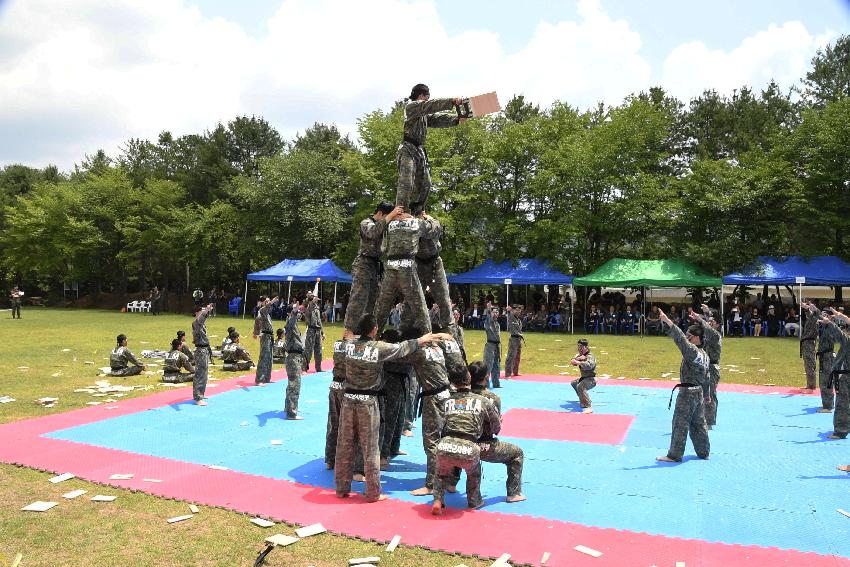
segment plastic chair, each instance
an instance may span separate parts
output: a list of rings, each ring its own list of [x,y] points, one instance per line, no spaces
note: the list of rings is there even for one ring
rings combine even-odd
[[[146,301],[140,301],[139,303],[138,310],[141,312],[150,312],[152,304],[153,303]]]
[[[231,299],[228,305],[228,314],[235,315],[233,316],[238,316],[239,311],[242,299],[239,295]]]
[[[129,302],[126,306],[127,312],[135,312],[138,308],[139,301],[133,301],[133,302]]]

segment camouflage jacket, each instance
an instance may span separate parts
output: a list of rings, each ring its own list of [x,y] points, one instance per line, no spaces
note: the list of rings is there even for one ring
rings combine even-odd
[[[839,342],[839,337],[840,329],[835,326],[825,324],[825,320],[824,320],[822,333],[820,334],[817,345],[817,353],[832,353],[836,342]]]
[[[224,363],[234,363],[242,360],[252,362],[249,352],[240,344],[235,342],[230,342],[222,351],[222,358]]]
[[[463,350],[464,348],[464,331],[463,327],[458,324],[455,324],[450,326],[451,333],[454,337],[459,346]]]
[[[703,340],[703,348],[708,356],[710,364],[719,364],[721,359],[722,339],[720,332],[711,327],[707,320],[703,316],[698,319],[704,331]]]
[[[681,329],[677,326],[668,326],[668,333],[673,339],[682,354],[682,362],[680,368],[680,383],[689,383],[701,386],[705,397],[708,397],[709,387],[708,369],[709,365],[709,358],[707,354],[704,350],[689,342]]]
[[[254,325],[253,333],[256,337],[263,333],[269,334],[273,334],[274,330],[273,324],[271,318],[271,310],[279,305],[279,299],[275,299],[275,300],[264,306],[259,309]]]
[[[209,346],[209,340],[205,323],[211,312],[211,308],[204,307],[197,315],[192,324],[193,343],[197,346]]]
[[[360,241],[358,253],[359,255],[377,258],[381,257],[381,247],[383,240],[384,233],[387,227],[387,221],[383,218],[377,221],[371,216],[360,222]]]
[[[346,359],[347,345],[353,342],[352,340],[339,339],[333,343],[333,361],[334,365],[332,371],[333,381],[338,382],[344,382],[346,377]]]
[[[495,393],[485,387],[487,386],[472,386],[472,392],[483,396],[490,399],[501,416],[501,398]],[[495,434],[490,430],[489,423],[484,423],[483,433],[479,441],[486,442],[494,440]]]
[[[429,261],[436,259],[440,254],[442,247],[440,240],[443,234],[443,228],[437,219],[431,218],[432,228],[429,236],[420,238],[418,251],[416,257],[418,260]]]
[[[491,315],[486,318],[484,327],[486,334],[486,338],[487,342],[496,343],[500,343],[501,340],[500,335],[501,329],[497,318],[493,317]]]
[[[166,374],[174,374],[179,373],[183,368],[189,372],[194,372],[194,369],[187,355],[180,350],[176,349],[172,349],[166,356],[163,363],[163,372]]]
[[[184,342],[181,346],[180,351],[181,352],[187,357],[190,363],[194,363],[194,354],[190,348]]]
[[[450,394],[449,398],[443,401],[445,420],[443,430],[443,436],[454,436],[463,435],[471,437],[470,441],[476,441],[482,437],[486,427],[492,436],[499,433],[501,426],[501,415],[491,400],[486,396],[474,393],[469,390],[458,390]]]
[[[321,314],[321,311],[318,302],[311,300],[305,310],[305,318],[308,328],[323,329]]]
[[[363,337],[349,343],[346,347],[347,351],[345,362],[345,388],[376,391],[382,387],[382,366],[384,362],[402,358],[418,350],[417,340],[413,339],[396,344],[373,340],[369,337]]]
[[[522,320],[518,317],[513,314],[513,312],[507,312],[507,328],[508,332],[512,335],[522,336]]]
[[[439,342],[432,342],[421,347],[411,354],[406,357],[404,361],[412,363],[418,381],[423,390],[428,391],[448,387],[449,383],[444,354]]]
[[[819,311],[815,311],[816,315],[808,314],[802,328],[800,336],[800,341],[817,340],[818,336],[818,328],[817,323]]]
[[[127,347],[120,346],[113,349],[110,354],[110,365],[111,369],[122,369],[128,367],[130,363],[136,366],[143,366],[143,364],[139,362]]]
[[[578,366],[580,373],[580,378],[591,378],[596,376],[596,367],[597,365],[595,357],[591,352],[589,352],[584,356],[585,360],[579,361]],[[581,354],[576,354],[575,357],[578,358]]]
[[[458,125],[458,116],[445,114],[435,116],[435,113],[452,110],[454,106],[454,100],[450,98],[443,98],[424,101],[410,101],[405,105],[404,114],[404,140],[418,146],[424,146],[426,141],[427,127],[446,127]]]
[[[297,324],[299,310],[294,308],[290,313],[285,326],[285,331],[286,351],[289,353],[303,353],[304,347],[301,334]]]
[[[453,340],[442,340],[438,342],[443,352],[444,359],[447,367],[458,366],[466,366],[466,362],[460,345],[456,340],[452,339]]]
[[[434,233],[434,224],[430,219],[413,218],[394,220],[388,223],[385,239],[386,251],[389,260],[407,258],[411,259],[416,256],[421,238],[430,238]]]

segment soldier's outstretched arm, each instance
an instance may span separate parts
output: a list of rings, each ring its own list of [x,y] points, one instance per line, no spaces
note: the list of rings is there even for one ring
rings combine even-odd
[[[578,366],[583,370],[588,371],[595,371],[596,367],[596,363],[595,356],[589,352],[584,358],[584,360],[579,362]]]
[[[380,341],[377,342],[378,358],[379,363],[402,358],[418,350],[419,344],[416,339],[412,339],[399,343],[387,343]]]
[[[405,116],[407,120],[419,118],[439,112],[443,112],[451,110],[460,98],[437,98],[424,101],[409,101],[405,107]]]
[[[459,117],[456,115],[446,114],[440,113],[442,114],[435,114],[428,117],[428,128],[444,128],[457,126],[459,123]]]

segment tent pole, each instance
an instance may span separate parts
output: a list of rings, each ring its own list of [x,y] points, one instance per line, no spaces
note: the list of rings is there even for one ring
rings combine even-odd
[[[335,306],[337,302],[337,288],[338,282],[334,282],[334,288],[333,303],[331,307],[331,323],[335,323]]]
[[[248,280],[246,277],[245,289],[245,293],[244,298],[242,303],[243,305],[243,312],[242,317],[244,320],[245,316],[246,308],[247,304],[248,284]]]
[[[722,283],[721,282],[720,293],[720,320],[721,336],[725,335],[725,311],[724,292]]]
[[[645,329],[646,307],[646,294],[647,290],[646,286],[642,286],[642,317],[640,322],[641,334],[642,337],[645,336]]]
[[[291,300],[291,286],[292,280],[289,280],[288,284],[288,288],[287,303],[289,304]]]

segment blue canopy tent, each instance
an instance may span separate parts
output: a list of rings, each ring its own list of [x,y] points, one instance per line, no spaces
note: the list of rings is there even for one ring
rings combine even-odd
[[[260,271],[249,273],[246,278],[246,287],[245,294],[247,299],[248,281],[275,281],[280,282],[285,281],[289,282],[288,299],[291,294],[291,281],[301,282],[316,281],[334,282],[334,306],[337,302],[337,284],[341,282],[350,284],[352,280],[351,276],[339,268],[331,259],[286,259],[275,265]],[[243,318],[245,313],[245,309],[243,305]]]
[[[497,264],[493,259],[488,259],[478,266],[464,273],[447,275],[447,281],[452,284],[481,284],[506,285],[506,297],[510,297],[510,285],[567,285],[572,286],[573,276],[564,274],[554,268],[547,262],[534,259],[520,259],[513,263],[510,259]],[[570,309],[571,314],[570,329],[572,329],[572,309]]]

